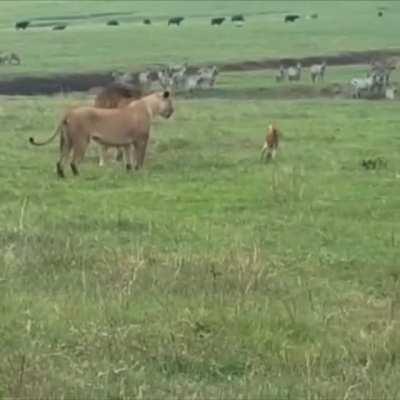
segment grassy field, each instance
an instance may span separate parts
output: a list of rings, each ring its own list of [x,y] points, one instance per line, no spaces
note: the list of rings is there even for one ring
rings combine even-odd
[[[177,98],[174,117],[156,121],[144,170],[129,174],[115,161],[99,169],[94,144],[81,167],[81,176],[61,181],[54,175],[59,143],[36,149],[29,145],[28,137],[48,138],[66,107],[93,101],[85,93],[41,97],[0,97],[1,147],[0,198],[0,399],[129,399],[395,399],[399,397],[400,297],[398,198],[400,194],[400,151],[398,101],[357,101],[341,96],[323,96],[323,90],[365,74],[366,66],[328,67],[326,83],[311,86],[308,75],[299,84],[276,84],[273,71],[221,73],[216,89]],[[108,2],[26,2],[24,8],[10,2],[1,2],[0,25],[3,34],[34,58],[18,70],[21,75],[96,69],[190,57],[198,61],[255,58],[266,56],[365,49],[395,45],[389,33],[399,7],[396,2],[318,2],[141,2]],[[150,15],[162,21],[169,14],[194,15],[182,29],[188,30],[188,37],[179,32],[180,48],[170,41],[144,50],[155,37],[140,36],[141,59],[125,49],[131,44],[123,40],[118,47],[105,40],[104,16],[89,17],[89,13],[136,12],[123,15],[130,27],[120,26],[113,39],[128,38],[130,30],[145,31],[133,18]],[[261,43],[260,28],[269,11],[319,12],[318,33],[321,38],[330,33],[326,48],[311,39],[305,24],[264,26],[280,39],[262,53],[253,37]],[[205,41],[197,51],[191,40],[210,39],[206,16],[245,11],[252,15],[243,30],[227,26],[212,50]],[[42,29],[15,33],[9,22],[32,16],[67,16],[73,25],[68,31],[56,33]],[[259,158],[267,125],[275,119],[283,131],[282,146],[275,162],[263,163]],[[379,34],[361,19],[383,6],[392,8]],[[353,34],[345,43],[346,30],[322,21],[348,15],[342,26],[349,28],[354,16]],[[361,161],[383,156],[388,166],[372,170],[363,169]],[[70,47],[44,39],[55,34],[68,38]],[[173,34],[163,23],[152,27],[157,35]],[[105,57],[104,48],[108,47],[122,58]],[[55,55],[52,61],[32,56],[39,53]],[[362,4],[362,14],[346,14],[345,10],[354,10]],[[2,67],[6,78],[15,72],[11,67]],[[78,59],[71,55],[78,49],[86,49]],[[286,29],[303,33],[289,36]],[[95,37],[99,44],[93,51]],[[400,78],[397,70],[392,80]]]
[[[12,397],[123,398],[127,396],[203,398],[344,398],[396,398],[399,390],[398,289],[399,229],[395,217],[399,193],[398,104],[388,103],[315,100],[301,101],[180,100],[173,120],[157,124],[144,171],[129,176],[121,166],[113,164],[101,170],[95,164],[94,148],[82,166],[80,179],[56,180],[55,175],[56,144],[44,149],[28,148],[27,135],[45,136],[53,129],[55,116],[68,104],[79,101],[75,98],[16,99],[2,105],[3,134],[1,138],[4,165],[0,172],[1,185],[0,243],[2,257],[0,302],[2,310],[1,338],[0,393]],[[281,121],[285,143],[275,163],[261,164],[258,157],[266,124],[273,119]],[[362,159],[385,156],[389,167],[376,171],[366,171],[359,166]]]
[[[1,66],[2,79],[25,74],[41,75],[70,72],[121,70],[141,68],[144,64],[188,61],[192,63],[200,63],[251,60],[269,57],[289,57],[320,54],[335,54],[339,51],[399,47],[396,35],[400,11],[400,3],[396,1],[310,1],[306,2],[286,1],[230,1],[211,2],[189,1],[162,2],[162,7],[158,1],[137,2],[122,1],[78,1],[74,2],[20,1],[17,8],[14,2],[1,1],[0,6],[0,31],[2,39],[2,51],[16,51],[23,61],[21,66]],[[229,15],[240,12],[247,16],[247,22],[243,28],[234,27],[230,21],[218,28],[210,26],[210,16]],[[69,24],[66,30],[54,32],[48,27],[34,28],[16,32],[14,28],[15,21],[30,19],[33,24],[51,24],[64,21]],[[290,12],[300,13],[304,17],[317,11],[319,18],[315,20],[303,18],[294,24],[286,24],[282,22],[284,14]],[[167,26],[167,17],[181,14],[187,18],[180,28]],[[107,27],[104,22],[113,17],[121,20],[120,27]],[[155,21],[151,27],[140,24],[143,17],[150,17]],[[377,18],[377,7],[384,8],[384,18]]]

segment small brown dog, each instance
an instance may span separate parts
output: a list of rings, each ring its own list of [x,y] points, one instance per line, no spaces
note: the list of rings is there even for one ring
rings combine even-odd
[[[277,127],[275,123],[271,123],[268,128],[265,142],[261,151],[261,159],[266,158],[266,160],[273,159],[274,159],[278,148],[281,135],[280,131]]]

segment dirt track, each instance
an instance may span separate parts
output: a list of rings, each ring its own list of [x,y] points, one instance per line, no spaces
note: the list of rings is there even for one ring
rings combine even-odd
[[[8,81],[0,81],[0,95],[45,95],[54,94],[62,92],[83,91],[87,91],[94,87],[103,86],[113,81],[110,73],[89,73],[87,74],[74,74],[56,75],[44,78],[36,77],[24,77],[18,78]],[[306,67],[314,63],[320,62],[324,60],[331,66],[363,64],[369,63],[372,59],[392,57],[400,56],[400,49],[393,49],[389,50],[375,50],[360,52],[348,52],[335,55],[321,56],[313,56],[301,58],[282,58],[268,59],[257,61],[248,61],[233,63],[219,64],[220,71],[243,71],[269,69],[273,69],[278,68],[281,63],[285,65],[293,64],[299,61]]]

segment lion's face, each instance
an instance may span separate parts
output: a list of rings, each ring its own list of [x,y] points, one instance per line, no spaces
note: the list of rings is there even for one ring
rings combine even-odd
[[[168,91],[164,91],[164,92],[160,94],[160,115],[165,118],[168,118],[173,114],[174,110],[173,104],[171,98],[170,92]]]

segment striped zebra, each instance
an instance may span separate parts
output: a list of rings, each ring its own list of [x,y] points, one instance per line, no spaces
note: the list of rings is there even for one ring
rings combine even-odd
[[[285,69],[283,65],[281,64],[279,68],[279,72],[278,73],[275,77],[276,82],[279,82],[284,81],[285,77]]]
[[[378,76],[376,75],[372,75],[366,78],[353,78],[350,82],[353,92],[353,97],[355,98],[359,98],[361,97],[361,93],[367,91],[365,92],[371,93],[377,88],[379,88]]]
[[[310,67],[310,74],[312,82],[315,83],[317,80],[318,79],[322,81],[324,80],[324,77],[326,66],[327,65],[325,61],[320,64],[315,64]]]
[[[287,74],[289,82],[290,81],[299,81],[301,78],[301,72],[302,66],[300,62],[298,62],[295,67],[292,66],[287,69]]]

